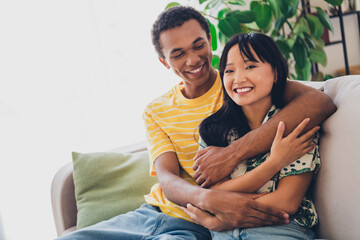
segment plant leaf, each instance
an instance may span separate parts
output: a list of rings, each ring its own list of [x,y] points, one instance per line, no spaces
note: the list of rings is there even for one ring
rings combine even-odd
[[[176,2],[172,2],[168,4],[165,8],[165,10],[172,7],[180,5],[180,4]]]
[[[229,8],[223,8],[225,9],[221,9],[218,13],[218,18],[220,19],[224,18],[225,14],[229,12]]]
[[[206,5],[205,10],[211,9],[215,9],[219,7],[223,2],[225,0],[212,0]]]
[[[243,0],[228,0],[227,2],[230,4],[234,5],[238,5],[243,6],[245,5],[245,1]]]
[[[286,17],[282,16],[278,19],[276,19],[275,24],[275,29],[278,33],[279,32],[281,28],[284,24],[286,20]]]
[[[342,4],[343,0],[324,0],[334,6],[340,6]]]
[[[333,27],[329,17],[321,8],[317,7],[316,6],[318,16],[320,21],[324,27],[325,27],[331,31],[332,33],[333,31]]]
[[[310,32],[310,29],[307,20],[302,17],[296,25],[294,29],[294,33],[298,34],[301,33],[306,33]]]
[[[289,46],[286,42],[286,41],[281,40],[277,40],[276,43],[280,50],[282,52],[286,59],[289,59],[290,57],[291,48]]]
[[[301,44],[301,41],[299,37],[298,37],[295,42],[292,48],[292,51],[295,61],[299,68],[304,68],[307,60],[307,56],[305,47]]]
[[[213,55],[212,58],[212,63],[211,63],[214,68],[217,69],[219,68],[219,65],[220,59],[218,55]]]
[[[201,4],[207,1],[208,0],[199,0],[199,4]]]
[[[274,16],[275,16],[275,19],[277,19],[281,17],[281,11],[279,7],[278,1],[276,0],[268,0],[269,3]]]
[[[308,21],[309,26],[311,31],[312,36],[316,39],[319,39],[321,36],[323,32],[323,26],[320,21],[319,18],[313,15],[308,14],[306,17]]]
[[[250,11],[246,10],[248,11],[243,11],[239,12],[241,11],[234,13],[233,17],[234,16],[240,23],[250,23],[254,21],[255,21],[255,16],[254,12]]]
[[[308,33],[303,33],[304,37],[304,39],[306,43],[310,49],[314,49],[316,48],[316,44],[315,43],[311,37]]]
[[[236,34],[241,32],[241,28],[240,24],[235,17],[231,16],[229,16],[219,21],[218,26],[219,30],[223,33],[229,38]]]
[[[257,26],[261,29],[265,29],[268,25],[271,19],[272,14],[270,6],[266,4],[262,3],[260,3],[254,8],[255,18],[257,19],[255,19]]]
[[[250,10],[253,11],[254,11],[254,9],[259,3],[260,5],[260,1],[253,1],[251,2],[250,3]]]
[[[217,34],[216,29],[214,25],[212,23],[208,22],[209,24],[211,37],[212,45],[212,51],[216,51],[217,49]]]
[[[322,49],[319,48],[315,49],[310,49],[310,53],[309,58],[312,62],[320,63],[321,65],[325,67],[327,64],[327,57],[325,51],[321,48]]]
[[[296,12],[298,8],[299,0],[277,0],[279,7],[281,11],[284,16],[284,17],[289,18],[295,15]]]
[[[309,60],[306,60],[304,66],[305,67],[300,67],[296,62],[295,66],[295,70],[297,74],[297,80],[308,80],[310,75],[311,69],[311,64]]]

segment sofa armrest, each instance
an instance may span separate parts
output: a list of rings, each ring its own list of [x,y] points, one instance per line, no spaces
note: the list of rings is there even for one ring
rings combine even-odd
[[[55,223],[56,227],[57,235],[60,236],[66,231],[71,228],[76,229],[77,210],[75,197],[73,177],[73,168],[72,161],[60,168],[54,177],[52,182],[51,189],[51,197],[53,213]]]

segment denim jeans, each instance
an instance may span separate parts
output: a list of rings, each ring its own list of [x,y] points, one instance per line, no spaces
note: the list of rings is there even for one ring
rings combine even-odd
[[[134,211],[117,216],[113,218],[79,230],[59,238],[58,240],[129,240],[160,240],[173,239],[184,240],[211,239],[210,232],[205,228],[197,224],[193,223],[177,218],[169,216],[163,213],[156,208],[149,204],[143,204],[141,207]]]
[[[213,240],[238,240],[242,239],[251,240],[266,240],[270,239],[283,240],[303,240],[314,239],[315,235],[313,231],[307,228],[304,228],[295,222],[290,220],[290,223],[282,225],[253,228],[237,229],[220,232],[211,232]]]

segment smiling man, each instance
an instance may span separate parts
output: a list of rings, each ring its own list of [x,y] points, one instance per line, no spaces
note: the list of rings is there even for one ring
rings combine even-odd
[[[239,162],[269,149],[276,132],[277,125],[280,119],[293,129],[306,117],[312,118],[312,126],[317,125],[334,111],[335,107],[326,95],[296,83],[290,85],[286,90],[287,107],[256,131],[250,133],[226,148],[218,148],[210,147],[197,155],[198,159],[194,166],[194,158],[198,149],[198,126],[203,119],[221,108],[223,95],[220,77],[216,70],[211,66],[212,55],[209,28],[205,18],[193,8],[180,6],[171,8],[161,13],[153,26],[152,33],[153,43],[159,56],[159,60],[166,68],[170,69],[183,80],[168,92],[152,101],[146,108],[143,116],[145,121],[151,161],[150,175],[158,175],[159,183],[152,187],[150,194],[145,196],[146,204],[142,205],[139,209],[80,230],[66,236],[60,239],[104,239],[108,240],[117,239],[211,239],[209,230],[195,223],[182,209],[189,203],[209,212],[216,216],[223,224],[222,229],[250,227],[288,223],[288,214],[278,209],[254,201],[259,195],[244,195],[239,193],[218,191],[201,187],[196,183],[205,185],[216,182],[228,175]]]

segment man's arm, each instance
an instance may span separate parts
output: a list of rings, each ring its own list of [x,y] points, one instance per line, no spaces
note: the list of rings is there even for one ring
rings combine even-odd
[[[267,205],[256,202],[253,197],[249,197],[241,194],[229,192],[224,192],[201,188],[200,186],[193,185],[180,177],[180,168],[176,156],[174,152],[166,152],[159,156],[155,161],[155,167],[158,177],[160,185],[167,199],[181,206],[185,206],[189,203],[202,209],[211,212],[220,220],[224,229],[232,229],[238,227],[255,227],[280,224],[288,222],[288,215],[281,210]],[[256,197],[259,195],[253,195]]]
[[[206,187],[210,186],[218,182],[228,176],[239,163],[244,160],[255,156],[261,153],[269,151],[272,142],[276,133],[277,126],[280,120],[284,122],[286,126],[285,136],[289,133],[305,118],[310,118],[310,121],[304,131],[307,131],[315,126],[319,125],[328,117],[336,111],[336,107],[328,96],[320,91],[304,85],[300,83],[292,81],[288,81],[286,85],[285,94],[284,98],[287,105],[267,122],[260,127],[251,131],[241,138],[231,144],[227,148],[215,147],[209,147],[199,151],[195,158],[195,164],[192,166],[195,171],[194,177],[199,185]]]

